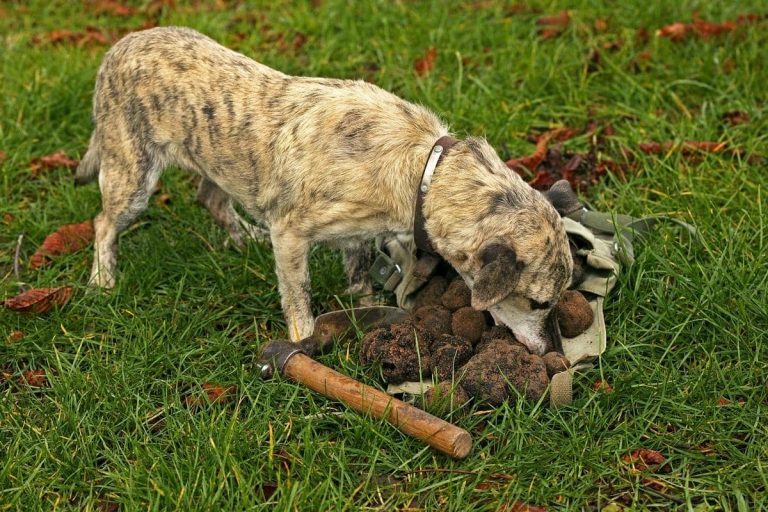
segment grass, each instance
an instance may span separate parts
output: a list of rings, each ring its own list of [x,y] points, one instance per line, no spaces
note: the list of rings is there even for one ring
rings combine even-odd
[[[625,272],[606,306],[609,347],[596,369],[578,376],[574,405],[555,410],[542,405],[508,406],[456,420],[477,442],[468,460],[451,461],[381,423],[373,422],[288,381],[259,381],[254,362],[261,343],[284,332],[270,249],[252,243],[242,254],[224,248],[225,235],[193,201],[193,185],[178,171],[163,175],[170,204],[152,204],[138,224],[121,238],[120,284],[110,296],[83,293],[90,265],[90,250],[67,256],[38,271],[24,270],[21,281],[32,287],[75,285],[78,291],[68,305],[43,316],[26,316],[0,310],[0,365],[15,377],[27,368],[44,369],[51,386],[36,389],[9,383],[0,387],[0,510],[93,510],[117,504],[124,510],[360,510],[496,510],[517,500],[559,510],[765,510],[768,477],[768,387],[768,240],[765,199],[768,180],[764,164],[721,154],[694,161],[673,153],[644,157],[625,181],[609,175],[584,198],[597,209],[638,215],[669,214],[697,224],[705,243],[686,243],[662,228],[639,246],[637,263]],[[534,2],[517,14],[505,2],[324,2],[268,2],[200,8],[182,1],[157,13],[159,23],[192,26],[262,62],[289,73],[366,79],[439,112],[458,134],[484,134],[504,157],[532,151],[524,136],[533,128],[555,125],[584,126],[591,116],[614,124],[614,151],[649,141],[716,140],[766,155],[766,50],[766,21],[708,40],[690,39],[677,43],[652,35],[655,29],[676,21],[689,21],[695,9],[706,19],[722,20],[766,9],[763,2],[557,0]],[[17,235],[24,231],[23,262],[57,226],[90,218],[100,209],[97,187],[73,188],[70,172],[57,169],[32,179],[26,166],[32,158],[62,149],[77,157],[87,149],[92,84],[105,45],[32,44],[34,36],[56,29],[139,27],[144,17],[117,18],[69,1],[1,2],[0,150],[7,152],[0,173],[0,297],[15,296],[20,287],[11,270]],[[314,303],[318,311],[333,309],[344,286],[339,255],[317,248],[311,260]],[[238,386],[237,400],[190,410],[181,405],[181,397],[206,383]],[[622,461],[622,455],[641,447],[658,450],[668,458],[667,472],[637,473]],[[536,36],[536,17],[570,8],[572,23],[559,37],[543,41]],[[341,346],[322,361],[368,383],[380,386],[375,373],[359,365]],[[412,62],[434,45],[439,50],[434,70],[426,77],[415,76]],[[587,72],[588,51],[619,38],[625,43],[616,51],[603,50],[599,69]],[[748,113],[748,123],[725,127],[720,115],[733,109]],[[167,411],[163,428],[153,430],[144,419],[159,406]],[[613,393],[592,391],[597,378],[611,383]],[[634,39],[638,26],[652,33],[647,44]],[[598,17],[609,21],[605,33],[594,29]],[[308,38],[300,49],[291,44],[299,32]],[[26,334],[20,341],[8,337],[16,329]],[[584,148],[583,137],[567,144]],[[636,60],[647,49],[651,60]]]

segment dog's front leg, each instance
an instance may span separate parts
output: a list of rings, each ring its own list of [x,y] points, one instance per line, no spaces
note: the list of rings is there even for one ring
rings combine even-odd
[[[276,270],[283,313],[291,340],[297,342],[313,334],[314,324],[314,318],[311,311],[310,279],[308,268],[308,261],[310,245],[306,238],[298,236],[291,231],[277,226],[271,226],[271,237],[276,266]]]

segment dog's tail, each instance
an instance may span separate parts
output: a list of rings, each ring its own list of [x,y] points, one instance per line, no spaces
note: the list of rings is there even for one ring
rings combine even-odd
[[[90,139],[88,150],[80,162],[75,173],[75,177],[74,182],[76,186],[84,185],[94,180],[98,175],[100,167],[100,153],[98,145],[95,139],[95,130]]]

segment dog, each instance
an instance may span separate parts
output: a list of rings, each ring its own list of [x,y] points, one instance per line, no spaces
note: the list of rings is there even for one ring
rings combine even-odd
[[[283,313],[291,340],[299,341],[313,334],[308,257],[311,244],[326,243],[342,249],[351,292],[368,293],[373,289],[364,265],[368,244],[376,236],[413,237],[414,195],[421,182],[424,164],[437,140],[450,132],[435,114],[364,81],[289,76],[248,58],[189,28],[165,27],[128,34],[106,53],[97,75],[93,103],[93,129],[88,148],[76,172],[76,183],[83,184],[98,176],[103,210],[95,217],[94,260],[89,284],[106,289],[115,286],[118,236],[143,210],[164,168],[173,164],[202,176],[196,198],[239,246],[248,238],[272,242]],[[570,280],[572,264],[566,232],[556,211],[547,200],[509,169],[485,140],[471,137],[456,142],[442,157],[423,200],[424,228],[435,252],[453,266],[471,287],[473,308],[487,310],[533,352],[541,354],[556,343],[553,308]],[[233,205],[237,202],[257,223],[244,222]]]

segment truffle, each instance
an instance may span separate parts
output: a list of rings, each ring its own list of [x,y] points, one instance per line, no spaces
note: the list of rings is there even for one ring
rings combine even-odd
[[[502,325],[494,325],[482,333],[480,341],[475,348],[476,354],[486,349],[489,343],[494,340],[500,340],[512,345],[517,345],[523,347],[525,346],[518,342],[509,328]]]
[[[457,336],[461,336],[468,339],[473,345],[478,343],[484,331],[487,326],[485,317],[482,311],[477,311],[470,307],[464,307],[454,312],[452,316],[451,325],[453,334]]]
[[[437,305],[427,305],[415,310],[413,314],[415,325],[421,329],[428,330],[437,335],[442,334],[451,334],[451,312],[443,306]]]
[[[441,305],[441,297],[446,290],[448,285],[448,282],[446,278],[441,276],[433,276],[421,290],[419,290],[414,298],[412,309],[415,310],[423,306],[430,305]]]
[[[556,307],[558,321],[561,333],[564,337],[571,338],[575,337],[583,333],[590,327],[594,320],[594,314],[587,300],[580,292],[573,290],[567,290],[562,296]]]
[[[469,402],[470,398],[464,389],[459,385],[448,382],[440,382],[426,392],[423,396],[423,401],[424,409],[433,414],[440,416],[445,416],[460,408]]]
[[[547,370],[547,374],[551,379],[556,374],[564,371],[570,368],[570,363],[565,356],[557,352],[550,352],[545,354],[542,358]]]
[[[463,307],[467,307],[471,305],[471,291],[464,281],[460,278],[453,280],[441,297],[442,305],[452,311],[458,310]]]
[[[446,334],[439,337],[434,340],[430,348],[432,369],[432,375],[437,376],[440,381],[451,381],[457,373],[457,370],[467,362],[472,357],[473,353],[471,344],[465,339],[461,337]]]
[[[361,363],[366,364],[380,361],[382,374],[386,382],[397,383],[429,377],[431,373],[431,360],[429,346],[433,339],[432,335],[427,331],[419,330],[409,323],[391,325],[390,328],[381,328],[368,332],[364,337],[360,357]]]
[[[478,400],[497,407],[509,399],[516,397],[514,393],[510,393],[510,386],[529,400],[538,400],[544,393],[549,382],[544,363],[539,357],[528,353],[524,348],[506,344],[502,340],[498,340],[494,350],[486,350],[472,357],[466,365],[460,369],[461,384],[468,394]]]

